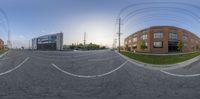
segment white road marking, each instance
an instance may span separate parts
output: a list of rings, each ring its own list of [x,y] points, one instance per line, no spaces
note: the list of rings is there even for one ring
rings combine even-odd
[[[1,60],[0,58],[0,62],[2,60],[6,60],[10,58],[3,58]]]
[[[124,66],[125,66],[125,64],[129,61],[126,61],[117,68],[113,70],[112,70],[109,72],[98,75],[87,76],[83,75],[79,75],[68,72],[60,68],[54,64],[52,63],[51,65],[60,71],[66,74],[74,77],[85,78],[91,78],[102,77],[110,74],[118,70]]]
[[[176,74],[170,73],[166,71],[162,70],[160,71],[162,72],[169,75],[177,77],[195,77],[200,76],[200,74],[194,74],[188,75]]]
[[[1,58],[8,54],[9,51],[6,52],[0,55],[0,59]]]
[[[0,73],[0,76],[4,75],[13,71],[17,69],[23,65],[26,61],[28,61],[30,57],[27,57],[24,61],[17,66],[15,67],[14,68],[2,73]]]

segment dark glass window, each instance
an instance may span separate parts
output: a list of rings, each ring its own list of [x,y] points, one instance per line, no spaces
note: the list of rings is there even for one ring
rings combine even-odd
[[[187,40],[187,36],[183,36],[182,40],[186,41]]]

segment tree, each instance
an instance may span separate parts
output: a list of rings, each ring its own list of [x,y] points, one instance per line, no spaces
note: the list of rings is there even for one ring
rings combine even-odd
[[[101,47],[99,45],[90,43],[90,44],[87,45],[87,49],[90,50],[100,49],[99,48]]]
[[[198,49],[200,48],[198,44],[196,44],[196,50],[200,50]]]
[[[147,48],[147,47],[144,40],[142,40],[141,43],[140,48],[143,50]]]
[[[125,45],[125,50],[128,50],[128,44]]]
[[[85,46],[81,43],[77,45],[78,50],[79,49],[83,49],[84,47]]]
[[[177,45],[178,49],[178,50],[182,52],[183,51],[184,43],[182,40],[180,40]]]
[[[100,49],[106,49],[106,46],[101,46]]]
[[[71,46],[70,44],[70,49],[74,49],[76,47],[73,43]]]

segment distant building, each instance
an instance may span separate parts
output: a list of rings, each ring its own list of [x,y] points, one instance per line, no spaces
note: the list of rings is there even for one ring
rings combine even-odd
[[[4,49],[4,42],[1,38],[0,40],[0,50],[3,49]]]
[[[154,27],[147,28],[132,34],[125,39],[124,43],[126,50],[136,52],[134,51],[138,52],[157,53],[163,53],[176,52],[178,51],[178,47],[177,45],[179,41],[183,41],[184,45],[183,50],[183,52],[193,52],[199,50],[198,46],[200,46],[200,38],[196,35],[188,31],[187,30],[172,26],[152,26]],[[140,46],[141,46],[142,40],[146,46],[146,47],[143,51]]]
[[[7,45],[4,45],[5,50],[6,49],[9,49]]]
[[[32,49],[37,50],[63,50],[63,33],[55,33],[57,34],[53,34],[41,36],[36,38],[32,39]]]

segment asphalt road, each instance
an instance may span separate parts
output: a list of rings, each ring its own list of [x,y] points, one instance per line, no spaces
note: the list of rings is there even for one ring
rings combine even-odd
[[[115,52],[107,50],[99,51],[76,52],[38,51],[16,51],[14,50],[9,52],[6,56],[0,59],[0,99],[200,99],[200,76],[196,75],[200,72],[200,61],[196,62],[191,65],[186,67],[173,70],[164,71],[149,69],[137,66],[123,58]],[[192,76],[186,76],[188,75],[194,75]]]

